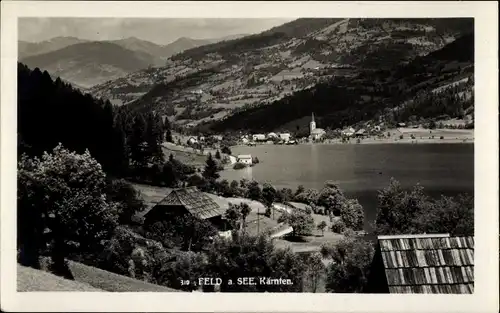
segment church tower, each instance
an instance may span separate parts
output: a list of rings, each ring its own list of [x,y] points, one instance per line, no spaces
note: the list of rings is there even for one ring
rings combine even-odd
[[[310,131],[311,135],[312,133],[316,128],[316,125],[314,117],[314,112],[312,112],[312,119],[310,123]]]

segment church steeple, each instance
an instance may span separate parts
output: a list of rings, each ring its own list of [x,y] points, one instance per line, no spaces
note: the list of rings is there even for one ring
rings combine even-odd
[[[314,112],[312,112],[312,119],[310,123],[310,131],[311,135],[312,133],[316,128],[316,124],[314,118]]]

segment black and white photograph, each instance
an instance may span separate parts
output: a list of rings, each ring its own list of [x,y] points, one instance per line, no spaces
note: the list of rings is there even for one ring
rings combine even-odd
[[[477,63],[489,61],[498,67],[498,55],[478,56],[478,10],[467,16],[391,17],[345,15],[272,17],[192,16],[96,16],[17,16],[13,56],[5,57],[16,76],[2,75],[2,94],[6,78],[14,81],[8,104],[2,96],[2,106],[12,106],[12,150],[1,149],[13,155],[10,205],[1,205],[13,215],[11,260],[16,294],[44,294],[36,292],[187,294],[194,296],[248,294],[369,294],[373,296],[419,294],[475,295],[475,289],[479,260],[474,246],[486,247],[485,235],[478,239],[478,212],[498,225],[498,177],[494,167],[479,170],[486,175],[480,184],[496,183],[496,201],[478,194],[478,144],[490,146],[490,154],[498,167],[498,142],[486,136],[497,134],[498,97],[489,109],[492,126],[485,131],[486,102],[478,102],[477,97],[498,96],[498,91],[478,87]],[[498,230],[492,232],[490,250],[498,252]],[[491,264],[498,274],[498,259]],[[2,115],[2,136],[6,120]]]

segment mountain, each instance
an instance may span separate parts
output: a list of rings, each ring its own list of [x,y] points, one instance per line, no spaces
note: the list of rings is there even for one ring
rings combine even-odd
[[[361,123],[385,123],[394,127],[396,123],[403,122],[418,125],[436,119],[464,118],[467,113],[473,112],[474,106],[473,82],[474,70],[474,38],[472,34],[468,34],[438,50],[421,57],[417,57],[409,63],[397,66],[390,71],[382,70],[370,72],[363,72],[352,79],[336,78],[327,83],[319,84],[309,89],[301,91],[265,106],[261,106],[242,110],[221,121],[217,121],[208,127],[216,131],[236,130],[267,131],[289,130],[307,132],[309,119],[303,119],[314,111],[320,124],[331,129],[336,129]]]
[[[179,38],[173,42],[166,45],[160,45],[144,40],[139,39],[135,37],[131,37],[123,39],[111,41],[109,41],[130,50],[146,53],[158,58],[158,65],[164,65],[166,59],[167,59],[173,55],[193,48],[222,41],[231,40],[243,37],[244,35],[239,34],[237,35],[232,35],[219,38],[209,39],[195,39],[184,37]]]
[[[19,59],[23,59],[30,56],[47,53],[53,51],[54,51],[76,44],[87,42],[87,40],[83,40],[75,37],[56,37],[49,40],[33,43],[34,42],[20,41],[18,43],[18,55]]]
[[[201,46],[173,55],[162,67],[140,71],[94,87],[90,93],[127,104],[139,110],[155,110],[171,117],[175,123],[194,125],[209,122],[214,123],[239,112],[257,107],[277,104],[281,100],[295,93],[296,97],[316,86],[326,86],[333,81],[342,85],[342,90],[354,90],[360,83],[364,89],[380,91],[380,96],[370,90],[374,98],[362,94],[365,100],[363,106],[369,106],[382,99],[390,94],[385,88],[394,83],[393,91],[397,83],[386,81],[383,75],[391,76],[396,68],[407,65],[417,58],[427,55],[442,48],[473,29],[473,19],[322,19],[306,18],[296,20],[257,34]],[[378,81],[372,79],[373,72],[381,76]],[[337,103],[336,99],[332,97],[329,103]],[[356,103],[357,99],[348,100]],[[385,105],[378,103],[376,107]]]
[[[63,79],[85,88],[110,80],[116,79],[129,73],[143,69],[155,64],[156,61],[154,57],[146,53],[128,50],[119,45],[107,42],[86,42],[72,45],[58,50],[21,59],[21,62],[32,68],[38,68],[46,70],[55,76],[59,76]]]

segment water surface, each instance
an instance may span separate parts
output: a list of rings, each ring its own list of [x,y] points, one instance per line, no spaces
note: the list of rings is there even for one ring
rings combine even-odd
[[[373,220],[376,214],[377,191],[388,186],[391,177],[397,179],[404,188],[409,188],[418,183],[423,186],[426,193],[432,196],[447,195],[455,195],[462,192],[474,193],[474,144],[352,144],[338,145],[300,145],[296,146],[262,145],[254,147],[233,147],[233,154],[250,154],[259,158],[260,163],[253,167],[240,170],[227,170],[221,173],[222,178],[230,180],[243,178],[254,179],[260,182],[268,182],[279,188],[287,187],[295,190],[300,184],[308,188],[321,188],[326,180],[336,181],[347,196],[358,199],[365,209],[366,223]]]

